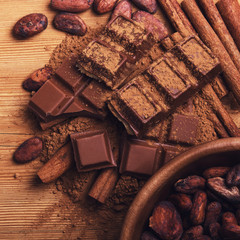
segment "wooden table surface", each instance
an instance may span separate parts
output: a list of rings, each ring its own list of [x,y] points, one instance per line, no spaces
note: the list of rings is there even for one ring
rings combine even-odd
[[[48,63],[52,51],[65,37],[64,33],[54,29],[52,25],[52,21],[56,13],[49,6],[50,0],[0,0],[0,80],[0,159],[1,163],[0,172],[0,239],[91,239],[98,239],[94,227],[81,232],[80,227],[68,231],[69,224],[71,224],[65,214],[71,214],[68,209],[63,209],[65,215],[59,215],[58,211],[55,211],[55,206],[61,206],[61,201],[67,201],[63,193],[56,191],[55,184],[36,184],[35,178],[36,172],[42,164],[38,160],[24,165],[19,165],[13,162],[12,157],[13,153],[17,146],[25,140],[34,135],[37,130],[33,122],[26,113],[27,105],[30,96],[28,92],[24,91],[21,86],[22,82],[32,72]],[[18,40],[13,37],[11,31],[17,20],[26,14],[37,12],[45,14],[49,20],[48,28],[40,34],[29,39],[23,40]],[[106,23],[109,17],[109,14],[98,16],[94,14],[92,9],[80,14],[89,27],[96,27],[97,25]],[[86,220],[82,220],[83,224],[82,226],[86,225]]]

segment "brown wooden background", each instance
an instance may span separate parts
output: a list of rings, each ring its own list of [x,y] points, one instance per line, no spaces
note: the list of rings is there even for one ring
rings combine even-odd
[[[56,30],[52,26],[52,21],[56,12],[50,9],[49,4],[50,0],[0,0],[0,239],[76,239],[80,236],[83,239],[97,239],[94,227],[80,233],[79,229],[69,228],[70,223],[66,216],[72,213],[67,209],[61,209],[61,201],[67,201],[61,192],[57,192],[54,184],[45,185],[41,184],[36,184],[35,175],[41,164],[37,161],[22,165],[18,165],[12,161],[12,154],[18,145],[33,135],[37,129],[32,121],[26,113],[26,107],[30,94],[21,88],[22,81],[33,71],[43,66],[47,63],[53,50],[62,40],[65,36],[65,34]],[[17,20],[23,16],[35,12],[44,13],[49,18],[49,26],[45,31],[38,35],[26,40],[18,40],[14,39],[11,33],[12,28]],[[97,25],[106,23],[109,16],[108,14],[97,16],[90,10],[79,15],[86,21],[88,26],[93,27]],[[83,222],[83,228],[87,224],[85,215]],[[64,213],[59,215],[59,212]]]

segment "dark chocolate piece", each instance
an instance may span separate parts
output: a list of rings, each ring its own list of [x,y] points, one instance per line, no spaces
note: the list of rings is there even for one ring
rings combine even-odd
[[[129,52],[130,52],[135,56],[136,60],[140,58],[147,50],[149,50],[156,41],[153,36],[153,34],[144,27],[144,25],[124,16],[120,15],[113,19],[106,25],[105,30],[105,34],[106,34],[111,37],[112,40],[118,43],[122,46]]]
[[[114,160],[110,143],[106,130],[99,130],[97,131],[91,131],[71,134],[70,136],[73,148],[75,163],[76,161],[77,170],[80,172],[95,170],[105,168],[112,167],[116,167],[116,164]]]
[[[95,40],[90,43],[82,52],[79,56],[79,61],[78,59],[77,66],[80,71],[90,77],[97,79],[97,80],[105,82],[105,84],[113,89],[117,88],[124,83],[127,78],[134,70],[133,64],[129,64],[127,56],[113,48],[108,44],[104,42],[99,40]]]
[[[120,169],[120,173],[134,174],[143,175],[147,176],[152,175],[160,168],[161,162],[161,146],[157,144],[153,145],[148,145],[145,141],[137,140],[133,139],[135,140],[126,140],[123,147],[121,161]]]
[[[29,103],[29,108],[43,121],[48,122],[56,119],[57,118],[62,118],[68,116],[87,116],[100,118],[104,118],[106,114],[106,106],[105,102],[111,93],[110,89],[107,89],[102,83],[95,83],[95,81],[85,76],[79,72],[75,66],[77,58],[76,56],[71,56],[70,59],[65,60],[62,64],[56,71],[55,75],[42,86],[37,93],[34,94]]]
[[[205,84],[209,82],[209,76],[216,75],[220,72],[220,67],[218,60],[212,56],[208,49],[198,42],[200,41],[196,36],[191,36],[184,39],[179,43],[177,45],[179,49],[183,48],[188,54],[184,54],[189,58],[184,58],[176,51],[177,47],[175,47],[168,52],[158,60],[151,65],[144,73],[136,77],[120,89],[113,94],[108,104],[109,108],[112,112],[125,126],[129,134],[134,134],[139,137],[147,130],[153,127],[176,109],[180,105],[186,101],[195,93],[201,89]],[[200,59],[197,60],[189,54],[196,44]],[[188,48],[191,49],[187,52]],[[192,61],[195,65],[193,66]]]
[[[169,137],[170,138],[168,138],[170,142],[179,143],[188,144],[192,145],[196,143],[196,138],[198,127],[199,121],[198,117],[191,115],[174,114],[173,117],[170,130]]]
[[[182,147],[181,149],[178,147],[173,145],[165,144],[161,144],[161,145],[163,149],[163,164],[166,164],[167,163],[183,151],[185,150]]]

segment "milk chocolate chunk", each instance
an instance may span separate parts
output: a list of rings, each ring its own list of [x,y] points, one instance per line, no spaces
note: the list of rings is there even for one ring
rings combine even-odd
[[[110,143],[106,130],[99,130],[95,131],[91,131],[71,134],[70,136],[74,153],[74,157],[76,164],[78,172],[82,172],[94,170],[111,167],[116,167],[115,159],[114,160]]]
[[[163,164],[165,164],[172,160],[175,157],[183,151],[183,149],[179,149],[179,147],[173,145],[167,144],[161,144],[161,145],[163,149]]]
[[[121,160],[120,169],[120,173],[139,175],[145,175],[147,176],[152,175],[160,168],[161,162],[161,146],[157,144],[153,145],[151,145],[147,144],[147,142],[140,140],[134,139],[130,139],[132,140],[127,140],[124,142]]]
[[[141,57],[146,51],[150,49],[155,42],[155,40],[152,33],[145,28],[144,25],[132,20],[132,19],[120,15],[111,20],[107,25],[105,29],[106,34],[110,36],[112,40],[117,42],[122,46],[128,51],[133,53],[137,58]]]
[[[123,83],[133,70],[130,66],[128,62],[127,56],[120,52],[119,52],[106,43],[101,41],[97,40],[91,42],[82,52],[79,56],[79,61],[78,59],[77,66],[80,71],[88,76],[104,82],[108,86],[114,89],[118,87]]]
[[[191,145],[195,143],[197,134],[197,132],[199,121],[198,117],[192,115],[188,115],[174,114],[170,130],[169,139],[169,141],[176,143],[191,144]]]
[[[75,66],[77,58],[76,56],[71,56],[70,59],[65,60],[62,64],[56,71],[54,76],[44,84],[44,85],[31,99],[29,103],[29,107],[43,122],[49,122],[58,118],[62,118],[68,116],[87,116],[100,118],[102,119],[106,114],[106,107],[105,103],[111,91],[102,84],[100,83],[94,83],[93,80],[80,73]]]

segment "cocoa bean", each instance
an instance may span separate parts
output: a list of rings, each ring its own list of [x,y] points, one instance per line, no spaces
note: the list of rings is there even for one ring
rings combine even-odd
[[[61,13],[56,15],[53,21],[55,27],[59,30],[75,35],[81,36],[85,35],[87,31],[87,27],[85,23],[78,15],[70,13]]]
[[[48,20],[46,16],[40,13],[33,13],[23,17],[19,20],[18,20],[13,29],[13,31],[14,35],[15,35],[22,38],[27,38],[37,34],[41,32],[46,29],[48,24]]]
[[[184,213],[190,211],[192,207],[192,201],[190,196],[186,194],[178,193],[176,194],[174,194],[170,195],[169,200],[170,201],[177,207],[177,209]]]
[[[159,238],[158,238],[151,233],[152,232],[146,231],[144,232],[143,232],[141,236],[141,240],[159,240]]]
[[[175,184],[175,189],[177,192],[189,194],[194,193],[199,190],[202,189],[204,189],[206,180],[205,179],[201,177],[196,175],[191,175],[193,176],[188,176],[187,178],[183,179],[179,179]]]
[[[150,13],[155,13],[157,10],[157,4],[156,0],[132,0],[132,1],[136,6],[142,10],[144,10]]]
[[[203,173],[203,177],[207,179],[210,178],[218,177],[222,177],[225,176],[230,169],[230,167],[214,167],[206,169]]]
[[[220,177],[215,177],[217,178],[211,178],[207,180],[207,185],[209,188],[211,190],[219,196],[228,201],[232,203],[240,203],[240,192],[237,186],[229,187],[227,187],[224,179]]]
[[[203,191],[199,191],[195,193],[193,201],[193,205],[190,214],[190,220],[192,221],[193,225],[198,225],[203,223],[205,218],[206,207],[207,203],[207,194]]]
[[[21,144],[17,149],[14,154],[13,158],[16,162],[21,163],[26,163],[33,160],[39,156],[42,150],[43,144],[42,145],[42,140],[38,137],[32,137]]]
[[[197,237],[193,240],[212,240],[209,236],[205,235],[202,235]]]
[[[90,8],[93,3],[94,0],[51,0],[51,6],[55,9],[68,12],[82,12]]]
[[[132,7],[129,1],[127,0],[123,0],[119,2],[114,9],[112,15],[111,14],[111,19],[115,18],[117,16],[122,15],[128,17],[126,18],[131,18],[132,12]]]
[[[179,240],[181,237],[183,230],[181,218],[179,214],[174,206],[171,202],[167,201],[163,201],[159,203],[158,203],[156,207],[154,208],[153,213],[149,220],[149,225],[159,236],[162,240]]]
[[[214,223],[218,221],[219,220],[222,209],[222,205],[218,202],[215,201],[210,203],[207,206],[206,210],[206,214],[204,224],[204,228],[207,229],[208,229],[209,225],[212,223]]]
[[[239,240],[240,238],[240,227],[237,223],[237,221],[234,214],[230,212],[225,212],[222,217],[222,234],[224,238],[224,239]]]
[[[133,13],[132,19],[143,24],[147,30],[153,34],[154,38],[158,41],[160,41],[168,36],[168,31],[164,24],[158,19],[152,15],[144,11],[137,11]]]
[[[227,185],[232,186],[239,186],[240,184],[240,164],[237,165],[231,168],[227,174],[226,179],[226,181]]]
[[[208,231],[210,236],[213,240],[221,240],[221,236],[220,233],[221,227],[219,223],[217,222],[213,222],[215,223],[211,223],[208,227]]]
[[[236,214],[236,218],[239,226],[240,224],[240,209],[237,209]]]
[[[46,81],[50,79],[53,73],[53,69],[50,67],[46,66],[46,67],[41,68],[33,72],[28,79],[25,80],[22,84],[23,88],[28,91],[30,92],[35,91],[37,91]]]
[[[94,5],[93,3],[94,9],[97,13],[102,14],[108,12],[113,10],[111,9],[113,9],[115,5],[118,0],[94,0]]]
[[[192,227],[185,231],[183,235],[182,240],[192,240],[199,236],[203,235],[203,227],[201,225],[197,225],[197,226]]]

